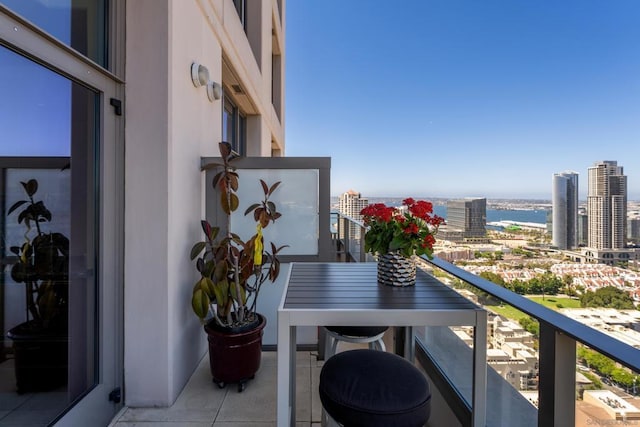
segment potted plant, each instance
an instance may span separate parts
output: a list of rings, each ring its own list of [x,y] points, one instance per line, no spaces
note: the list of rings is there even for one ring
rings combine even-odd
[[[26,200],[17,201],[8,209],[8,216],[21,207],[16,220],[25,226],[24,241],[21,246],[11,246],[10,251],[17,256],[17,261],[11,268],[11,278],[16,282],[25,284],[26,321],[9,330],[8,337],[13,340],[17,392],[39,391],[48,390],[65,384],[67,380],[67,341],[69,240],[63,234],[45,230],[45,224],[51,221],[52,215],[41,200],[37,202],[34,197],[38,190],[38,180],[32,179],[21,184],[27,196]]]
[[[360,211],[364,223],[368,228],[365,235],[365,251],[378,255],[378,282],[388,285],[397,286],[406,286],[415,285],[416,264],[410,259],[414,255],[425,255],[431,259],[436,234],[440,225],[444,223],[444,219],[433,213],[433,206],[431,202],[408,198],[403,200],[402,207],[389,207],[382,203],[371,204]]]
[[[234,157],[230,145],[223,142],[218,144],[223,164],[214,165],[223,169],[213,177],[212,185],[220,194],[220,204],[225,217],[224,226],[213,226],[206,220],[200,221],[206,240],[195,243],[191,251],[191,260],[196,260],[196,268],[200,276],[193,289],[192,306],[195,313],[205,325],[204,329],[208,337],[210,366],[213,380],[221,389],[227,383],[238,383],[238,391],[244,390],[246,381],[254,377],[260,365],[262,336],[266,321],[265,317],[256,311],[261,286],[268,280],[274,282],[280,273],[280,262],[276,255],[287,245],[278,247],[271,242],[269,251],[265,248],[262,230],[282,216],[269,198],[278,187],[280,181],[270,186],[260,179],[264,196],[262,200],[249,206],[243,214],[253,216],[256,223],[256,233],[246,241],[230,230],[231,213],[238,209],[240,201],[237,194],[239,177],[235,168],[230,163]]]

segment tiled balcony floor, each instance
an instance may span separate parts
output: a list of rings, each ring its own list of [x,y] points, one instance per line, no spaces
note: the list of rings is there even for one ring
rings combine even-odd
[[[148,427],[152,426],[167,427],[265,427],[276,426],[276,352],[263,352],[261,366],[254,379],[248,382],[244,391],[239,394],[234,383],[222,389],[212,382],[208,364],[208,356],[204,357],[173,406],[166,408],[126,408],[110,423],[111,427]],[[319,374],[323,361],[316,361],[316,352],[307,352],[297,353],[297,390],[296,411],[297,427],[320,427],[321,406],[317,390]]]
[[[222,389],[212,382],[208,362],[208,354],[203,358],[192,376],[174,404],[168,408],[125,408],[114,418],[109,427],[270,427],[276,427],[277,352],[273,351],[264,351],[261,366],[254,379],[248,382],[244,391],[239,394],[234,383]],[[321,427],[321,414],[322,408],[318,392],[318,384],[320,371],[324,362],[317,361],[317,351],[299,351],[297,355],[296,392],[296,427]],[[338,347],[338,352],[356,348],[366,348],[368,344],[356,344],[341,342]],[[388,350],[393,347],[393,338],[391,333],[386,333],[383,339]],[[427,427],[438,423],[427,423]]]

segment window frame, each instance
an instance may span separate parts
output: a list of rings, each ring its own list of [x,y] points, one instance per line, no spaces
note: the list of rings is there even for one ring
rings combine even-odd
[[[222,140],[231,144],[233,150],[243,157],[246,153],[247,133],[246,125],[247,121],[247,116],[239,108],[236,103],[231,97],[227,95],[225,90],[223,90],[222,117],[221,116],[222,128]],[[231,128],[228,128],[228,123],[227,116],[230,116]]]

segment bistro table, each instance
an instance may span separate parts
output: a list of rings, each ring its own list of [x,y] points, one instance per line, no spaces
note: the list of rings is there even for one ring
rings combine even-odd
[[[378,325],[405,326],[410,335],[405,341],[406,346],[405,357],[413,358],[414,342],[413,327],[426,326],[474,326],[473,363],[472,421],[474,426],[484,426],[486,417],[486,358],[487,312],[418,268],[416,286],[396,287],[377,284],[377,266],[376,262],[352,263],[291,263],[278,313],[277,362],[277,427],[295,427],[296,339],[296,326],[348,325],[357,326]]]

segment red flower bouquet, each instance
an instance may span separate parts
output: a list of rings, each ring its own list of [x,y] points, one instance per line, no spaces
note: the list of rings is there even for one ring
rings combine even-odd
[[[438,227],[445,222],[443,217],[433,214],[433,204],[423,200],[416,201],[411,198],[403,199],[403,207],[389,207],[381,203],[371,204],[360,211],[364,222],[368,229],[365,235],[365,250],[373,254],[382,254],[396,252],[406,257],[413,255],[425,255],[432,259],[433,246]]]

